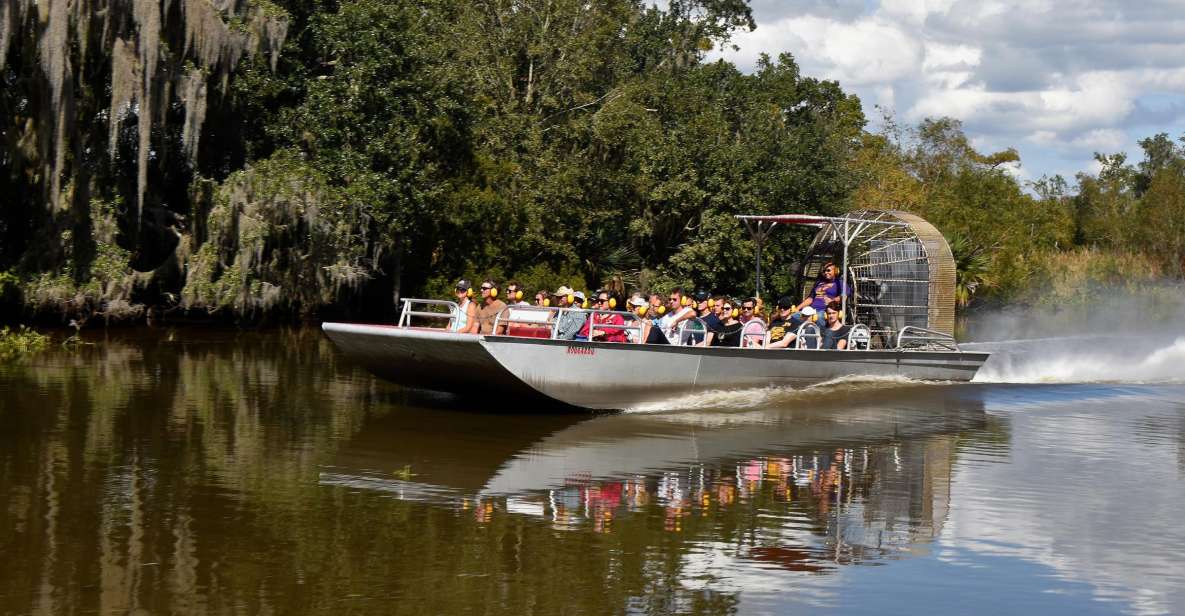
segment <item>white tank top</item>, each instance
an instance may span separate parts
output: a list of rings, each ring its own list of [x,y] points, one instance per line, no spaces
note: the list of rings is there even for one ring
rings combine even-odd
[[[470,303],[470,299],[465,299],[463,303],[458,306],[458,314],[452,331],[459,331],[466,328],[468,323],[467,307]]]

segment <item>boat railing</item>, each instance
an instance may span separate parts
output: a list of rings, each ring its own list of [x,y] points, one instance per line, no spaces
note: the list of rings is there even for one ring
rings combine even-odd
[[[817,324],[811,321],[806,321],[799,326],[796,337],[795,344],[797,349],[806,349],[817,350],[821,349],[822,335],[821,330]],[[808,339],[813,340],[813,346],[807,346]]]
[[[959,352],[959,348],[954,337],[943,332],[916,326],[905,326],[898,332],[896,350],[943,350]]]
[[[754,318],[744,324],[741,331],[740,348],[764,348],[769,342],[769,334],[767,325],[761,318]]]
[[[453,330],[460,310],[456,302],[445,300],[402,298],[402,308],[397,325],[401,327],[410,327],[411,317],[417,317],[441,320],[448,319],[447,329]],[[432,311],[428,309],[434,307],[443,307],[448,308],[448,312]]]
[[[696,346],[701,344],[705,341],[708,329],[703,320],[697,317],[693,317],[685,320],[679,324],[676,331],[677,335],[676,338],[679,346]]]
[[[631,331],[635,334],[633,337],[635,341],[640,341],[643,328],[643,322],[637,315],[631,312],[626,312],[610,310],[582,309],[583,311],[588,313],[589,335],[591,340],[593,334],[593,330],[618,330],[625,331],[628,338]],[[600,322],[593,320],[595,316],[600,314],[609,315],[617,315],[622,317],[624,322],[619,324]]]
[[[559,327],[565,315],[579,312],[583,322],[588,325],[590,336],[593,330],[621,330],[634,333],[634,341],[641,341],[642,322],[635,314],[628,312],[565,307],[523,306],[505,307],[494,316],[493,332],[503,332],[507,335],[518,337],[533,337],[559,339]],[[594,317],[601,314],[621,316],[625,322],[620,324],[593,321]],[[533,330],[538,330],[547,335],[536,335]]]
[[[869,350],[871,347],[871,330],[867,325],[858,323],[851,326],[848,335],[848,350]]]

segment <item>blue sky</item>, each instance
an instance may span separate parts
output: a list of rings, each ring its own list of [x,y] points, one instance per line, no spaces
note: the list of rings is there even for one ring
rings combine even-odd
[[[1185,134],[1185,0],[751,0],[758,29],[736,34],[730,48],[713,51],[711,58],[724,58],[750,71],[760,54],[792,53],[807,75],[838,80],[844,89],[859,95],[874,129],[878,105],[892,110],[900,123],[912,124],[926,117],[948,116],[960,119],[976,147],[985,152],[1014,147],[1021,153],[1021,164],[1012,171],[1024,180],[1060,173],[1072,182],[1075,172],[1097,170],[1092,153],[1126,151],[1133,162],[1141,158],[1138,140],[1164,131],[1175,139]]]

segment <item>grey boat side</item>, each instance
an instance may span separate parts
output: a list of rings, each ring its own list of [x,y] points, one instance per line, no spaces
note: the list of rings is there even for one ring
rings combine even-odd
[[[803,349],[778,350],[625,344],[482,335],[465,335],[440,330],[325,322],[323,331],[345,354],[381,378],[407,386],[468,395],[511,393],[530,399],[581,408],[614,410],[706,391],[785,386],[801,387],[845,376],[891,377],[898,376],[919,380],[970,381],[989,354],[957,351],[883,350],[826,351]]]

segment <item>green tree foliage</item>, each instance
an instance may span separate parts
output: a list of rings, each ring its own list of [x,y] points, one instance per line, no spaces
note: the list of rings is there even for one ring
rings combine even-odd
[[[901,128],[889,118],[881,135],[866,136],[853,164],[862,183],[853,193],[852,208],[897,208],[916,212],[937,226],[949,238],[956,259],[960,306],[968,306],[976,294],[987,291],[999,298],[1014,298],[1030,287],[1030,279],[1035,273],[1029,257],[1036,252],[1071,246],[1072,235],[1069,206],[1064,198],[1036,198],[1009,172],[1008,165],[1020,160],[1013,149],[985,155],[972,148],[959,122],[950,118],[928,119],[911,128]],[[1035,192],[1048,185],[1061,186],[1064,180],[1042,180]]]
[[[206,0],[130,0],[128,15],[85,0],[18,0],[0,14],[6,45],[0,52],[0,164],[0,271],[5,272],[2,302],[49,314],[138,318],[160,310],[248,319],[310,317],[337,312],[389,317],[398,296],[445,294],[456,277],[516,278],[531,287],[617,285],[664,289],[676,285],[743,294],[752,290],[753,246],[735,213],[838,213],[847,208],[896,208],[918,212],[961,243],[967,291],[1006,299],[1020,292],[1040,261],[1032,254],[1087,246],[1113,250],[1145,247],[1162,262],[1181,263],[1185,194],[1181,146],[1163,134],[1144,141],[1145,161],[1131,167],[1122,155],[1100,155],[1101,173],[1078,176],[1076,192],[1058,177],[1023,186],[1010,171],[1016,151],[983,154],[972,148],[958,121],[942,118],[867,134],[860,103],[836,83],[803,76],[792,57],[762,58],[751,75],[704,55],[755,24],[746,0],[672,0],[660,7],[641,0],[251,0],[226,6]],[[762,259],[768,288],[776,293],[791,287],[793,266],[808,237],[792,232],[775,234]]]
[[[1072,199],[1074,211],[1075,238],[1082,246],[1122,251],[1141,250],[1153,255],[1171,275],[1180,276],[1185,269],[1185,147],[1162,133],[1139,142],[1144,154],[1143,160],[1132,166],[1124,154],[1095,154],[1101,169],[1096,175],[1082,173],[1078,175],[1079,191]]]

